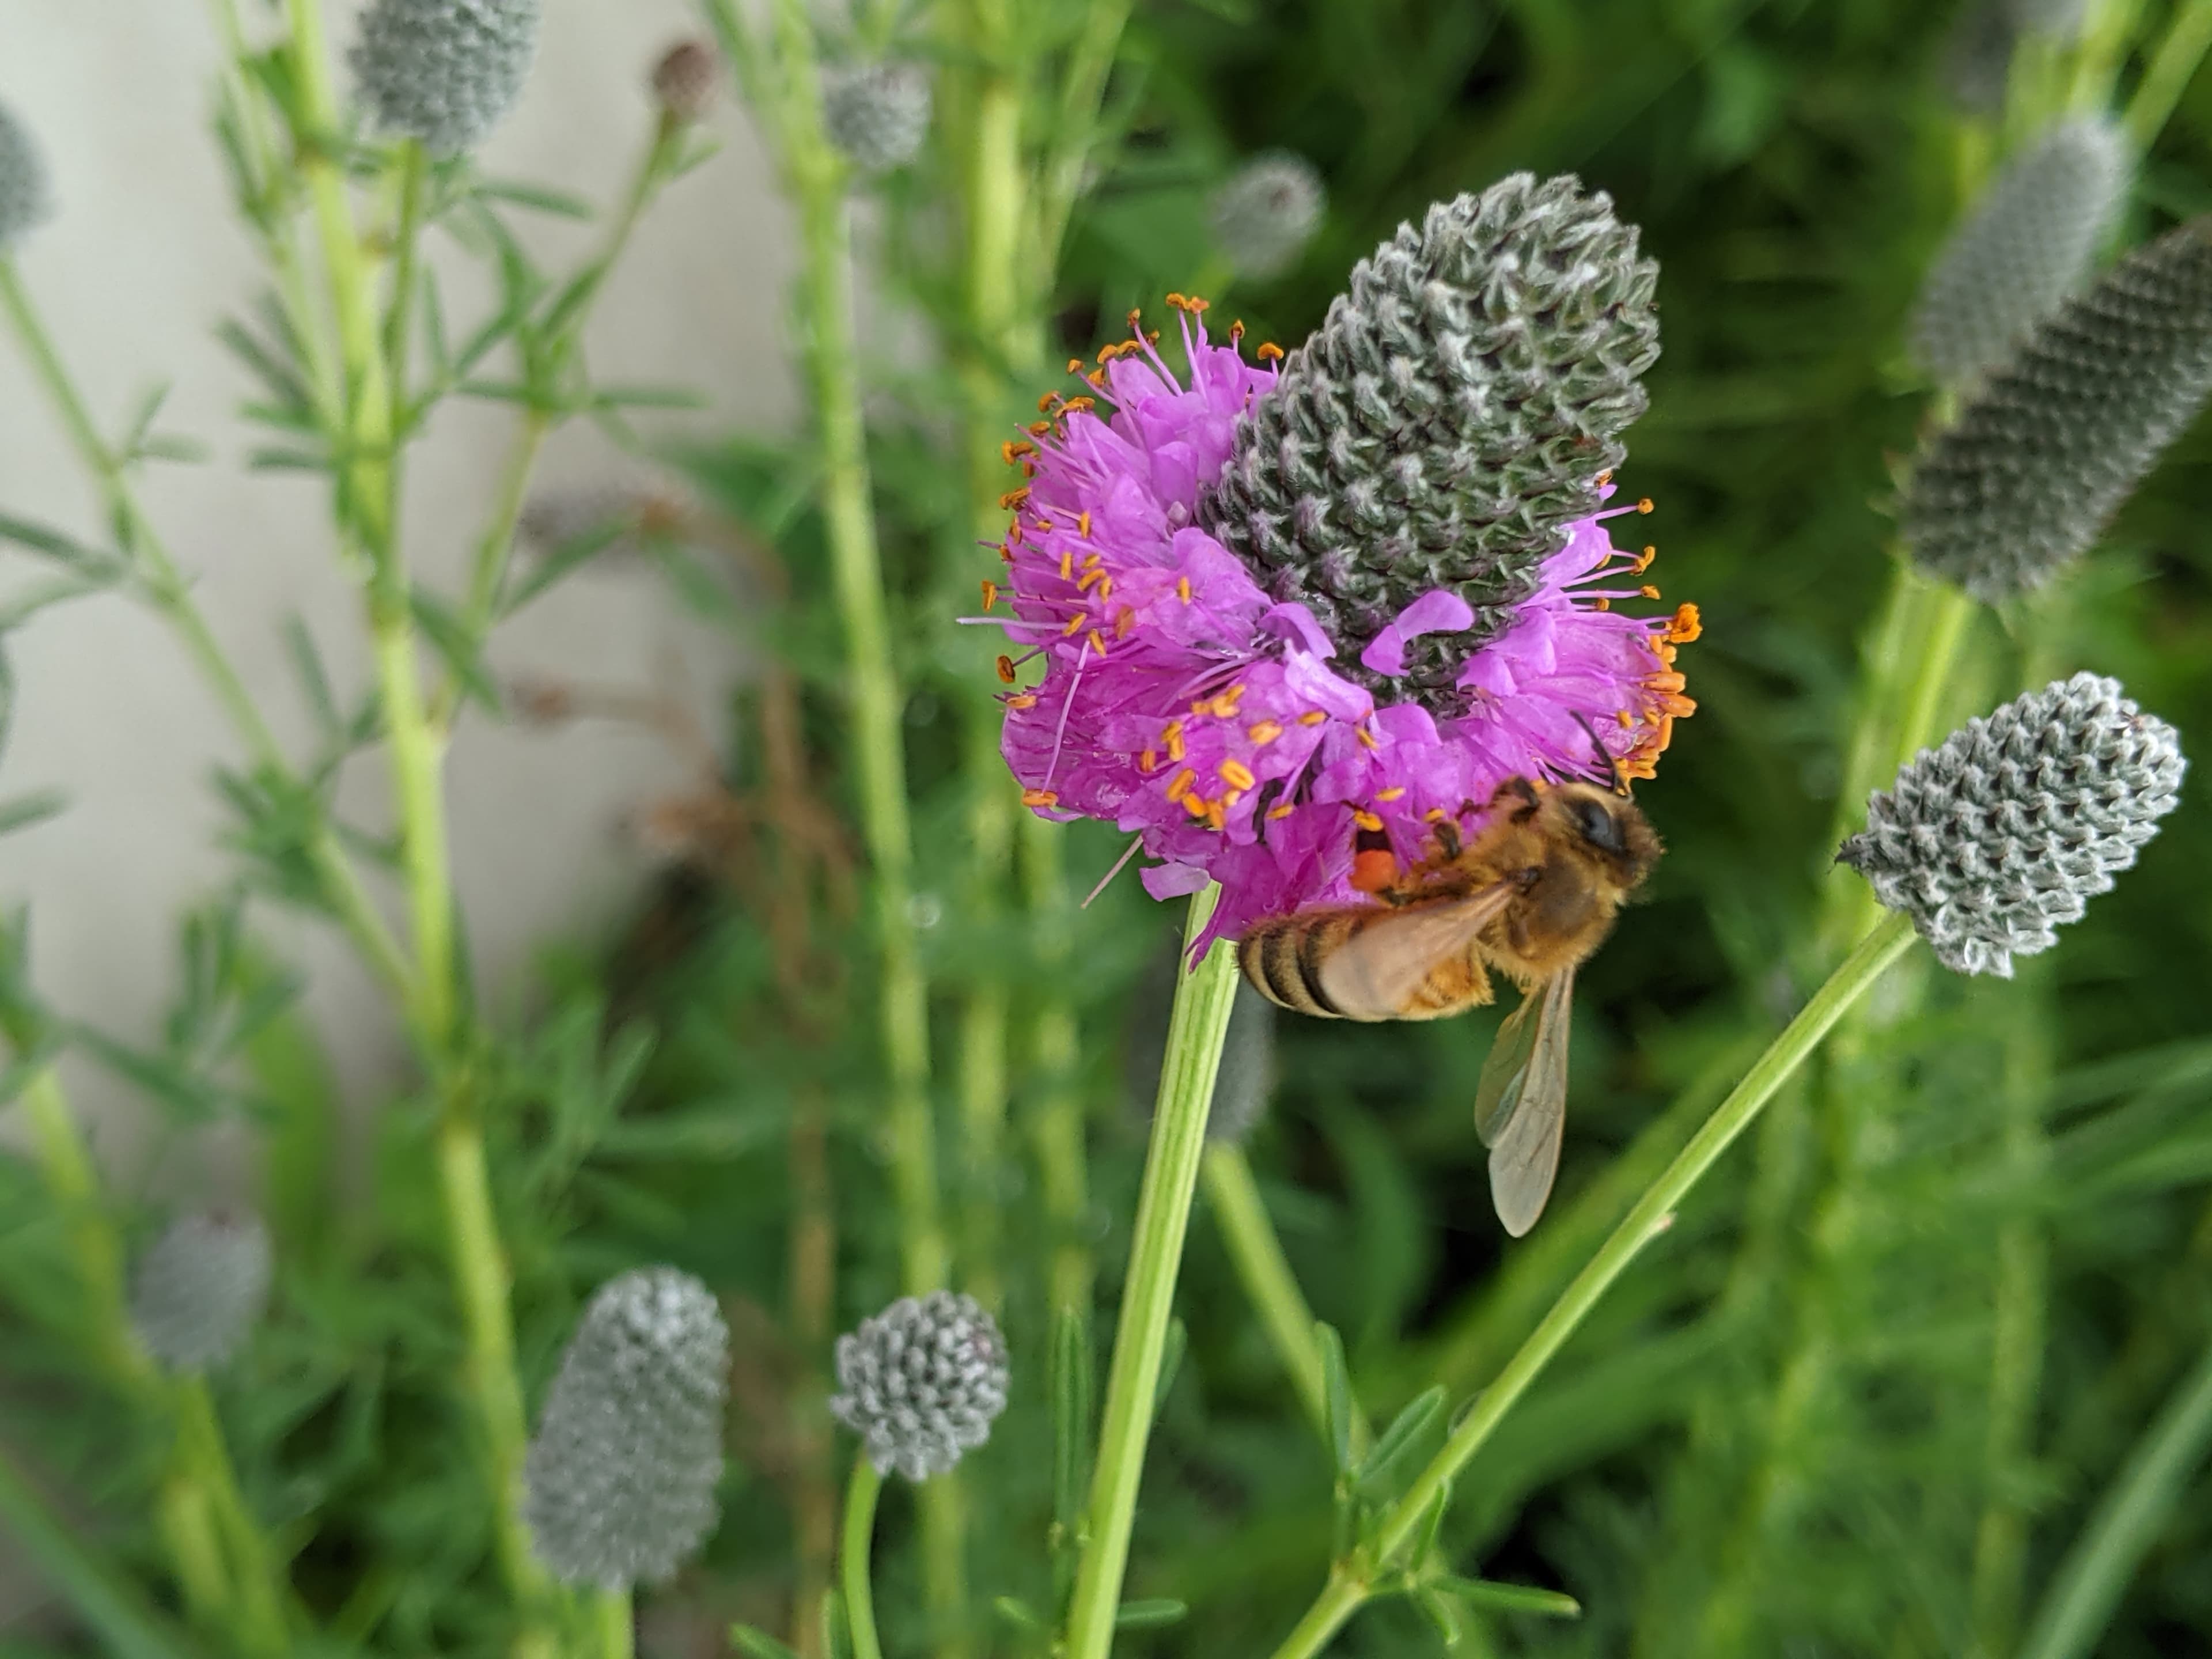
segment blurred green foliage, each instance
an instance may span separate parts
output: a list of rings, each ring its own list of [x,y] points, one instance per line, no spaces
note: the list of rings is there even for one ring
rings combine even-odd
[[[1648,901],[1582,975],[1573,1117],[1553,1212],[1509,1251],[1492,1222],[1469,1114],[1491,1017],[1370,1030],[1284,1020],[1279,1089],[1251,1146],[1263,1193],[1316,1316],[1342,1332],[1360,1405],[1376,1425],[1440,1382],[1455,1402],[1481,1386],[1656,1168],[1829,966],[1812,945],[1828,866],[1862,642],[1889,579],[1892,472],[1929,404],[1901,359],[1905,320],[1922,270],[1961,204],[1960,115],[1945,82],[1958,23],[1901,0],[1148,0],[1138,8],[1108,101],[1121,139],[1079,211],[1055,295],[1054,349],[1086,356],[1131,307],[1221,276],[1205,203],[1238,159],[1286,147],[1311,158],[1332,199],[1322,233],[1279,279],[1215,294],[1216,313],[1294,343],[1317,322],[1352,263],[1430,202],[1522,169],[1574,172],[1611,193],[1661,263],[1665,337],[1622,484],[1656,501],[1657,578],[1705,635],[1684,656],[1699,711],[1640,798],[1669,846]],[[1954,1655],[2009,1651],[2115,1472],[2212,1340],[2212,818],[2193,782],[2183,811],[2051,957],[2011,982],[1953,981],[1923,965],[1775,1109],[1634,1270],[1468,1472],[1445,1536],[1460,1571],[1565,1591],[1579,1621],[1471,1608],[1455,1650],[1470,1655]],[[879,1075],[849,852],[829,831],[799,883],[801,984],[764,682],[733,705],[730,799],[751,805],[744,841],[672,874],[617,947],[549,963],[543,1006],[526,1041],[480,1060],[500,1219],[514,1268],[520,1362],[534,1401],[589,1288],[641,1262],[699,1273],[733,1309],[736,1381],[724,1522],[704,1559],[651,1605],[648,1652],[722,1651],[732,1619],[787,1629],[806,1377],[823,1360],[784,1321],[798,1189],[787,1164],[796,1102],[827,1103],[837,1229],[836,1328],[896,1292],[896,1244],[874,1112]],[[157,1054],[105,1050],[179,1127],[241,1114],[269,1133],[266,1206],[283,1243],[278,1310],[246,1363],[218,1381],[240,1475],[332,1651],[489,1653],[505,1642],[453,1375],[459,1359],[431,1196],[432,1103],[401,1099],[380,1112],[373,1174],[335,1209],[327,1080],[285,982],[217,906],[187,931],[187,989]],[[994,562],[943,436],[933,374],[884,368],[871,453],[908,672],[908,744],[921,850],[918,916],[933,979],[1013,986],[1018,1024],[1047,994],[1073,998],[1091,1133],[1086,1224],[1111,1307],[1136,1189],[1147,1105],[1148,967],[1170,950],[1173,928],[1125,875],[1081,915],[1073,969],[1050,969],[1015,912],[977,926],[957,901],[969,804],[956,712],[973,696],[975,658],[948,621]],[[1152,1449],[1127,1595],[1188,1603],[1188,1615],[1122,1638],[1132,1655],[1269,1651],[1321,1583],[1333,1548],[1326,1451],[1203,1215],[1193,1231],[1179,1304],[1188,1339]],[[1979,620],[1948,718],[2008,696],[2029,664],[2118,675],[2144,706],[2191,734],[2212,731],[2212,425],[2166,461],[2104,545],[2037,605]],[[1016,1400],[991,1442],[963,1467],[975,1531],[975,1633],[991,1652],[1042,1650],[992,1598],[1052,1607],[1050,1328],[1041,1261],[1050,1241],[1031,1164],[976,1170],[947,1140],[950,1203],[1001,1209]],[[0,1273],[24,1314],[0,1354],[0,1425],[65,1473],[94,1534],[144,1570],[151,1558],[135,1508],[161,1455],[125,1404],[83,1387],[59,1221],[0,1158]],[[838,769],[839,653],[804,442],[752,435],[686,458],[702,491],[774,562],[770,623],[714,611],[788,672],[813,782],[851,820]],[[2212,1490],[2184,1480],[2098,1651],[2117,1659],[2212,1647]],[[2124,240],[2212,206],[2212,77],[2199,76],[2146,161]],[[949,276],[929,256],[944,156],[885,184],[884,290],[951,337]],[[878,1602],[895,1651],[921,1651],[922,1602],[908,1505],[895,1495],[878,1549]],[[1351,1656],[1442,1651],[1414,1607],[1367,1611],[1334,1650]],[[1092,824],[1068,832],[1078,890],[1108,869],[1118,839]]]

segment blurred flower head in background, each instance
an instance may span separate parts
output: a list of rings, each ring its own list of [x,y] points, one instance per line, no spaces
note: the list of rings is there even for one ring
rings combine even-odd
[[[993,1422],[1006,1407],[1011,1378],[1006,1342],[992,1316],[970,1297],[941,1291],[922,1297],[903,1297],[838,1340],[835,1360],[841,1392],[828,1402],[833,1416],[863,1437],[868,1458],[880,1473],[897,1472],[914,1482],[950,1471],[965,1454],[988,1441]]]
[[[826,70],[822,81],[823,122],[830,143],[863,173],[881,173],[905,164],[919,152],[930,128],[933,94],[928,69],[917,63],[892,62]]]
[[[1210,223],[1216,243],[1237,271],[1248,276],[1263,280],[1280,274],[1293,265],[1321,223],[1326,206],[1326,188],[1319,171],[1304,158],[1288,151],[1271,151],[1249,160],[1215,194],[1210,205]]]
[[[1601,507],[1623,453],[1617,434],[1645,405],[1638,377],[1657,356],[1654,266],[1601,194],[1522,174],[1437,208],[1362,263],[1315,337],[1293,355],[1210,342],[1200,302],[1180,297],[1187,383],[1143,334],[1101,351],[1088,396],[1049,398],[1034,440],[1007,446],[1030,480],[1006,499],[1017,517],[1002,550],[1020,656],[1002,660],[1002,678],[1042,658],[1042,680],[1006,694],[1005,755],[1034,811],[1114,821],[1159,860],[1143,877],[1156,898],[1194,891],[1211,878],[1224,890],[1205,939],[1237,934],[1258,917],[1351,899],[1354,831],[1386,832],[1400,860],[1417,861],[1446,821],[1468,830],[1504,777],[1649,776],[1687,701],[1674,651],[1699,629],[1694,606],[1648,617],[1613,606],[1658,596],[1642,578],[1652,556],[1614,548]]]
[[[29,132],[4,105],[0,105],[0,257],[3,257],[51,211],[46,172],[43,159]]]
[[[267,1306],[273,1257],[269,1236],[258,1217],[208,1213],[178,1218],[141,1258],[132,1274],[131,1308],[131,1324],[144,1347],[164,1364],[179,1371],[201,1371],[224,1364],[237,1352]]]
[[[359,38],[350,58],[361,100],[381,131],[417,138],[434,155],[442,156],[474,150],[509,112],[519,96],[536,54],[540,20],[540,0],[376,0],[362,16]]]

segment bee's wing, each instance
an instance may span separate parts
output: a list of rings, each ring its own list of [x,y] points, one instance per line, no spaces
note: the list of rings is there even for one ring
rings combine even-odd
[[[1424,981],[1440,964],[1468,952],[1478,934],[1501,913],[1519,890],[1512,881],[1500,881],[1455,900],[1416,905],[1400,910],[1376,910],[1372,920],[1327,954],[1317,967],[1318,988],[1330,1005],[1353,1019],[1396,1019]]]
[[[1509,1235],[1525,1236],[1542,1212],[1556,1174],[1565,1112],[1573,969],[1570,967],[1528,991],[1514,1013],[1504,1022],[1480,1076],[1476,1108],[1477,1134],[1490,1150],[1489,1168],[1494,1208]]]

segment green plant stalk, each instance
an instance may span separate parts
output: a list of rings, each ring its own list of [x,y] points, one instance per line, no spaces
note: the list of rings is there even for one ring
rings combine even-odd
[[[927,981],[919,958],[911,911],[913,847],[901,727],[903,698],[894,662],[873,515],[854,330],[850,230],[842,167],[822,134],[810,19],[799,0],[778,0],[775,15],[780,60],[787,86],[783,106],[785,163],[799,209],[802,254],[799,300],[806,342],[805,367],[815,404],[823,465],[823,500],[835,593],[847,649],[847,693],[863,830],[875,878],[880,963],[880,1022],[889,1085],[886,1116],[901,1234],[902,1279],[908,1293],[925,1294],[945,1283],[948,1253],[939,1202],[931,1103]]]
[[[2176,1508],[2212,1443],[2212,1350],[2205,1352],[2136,1445],[2060,1567],[2018,1652],[2018,1659],[2085,1659],[2091,1655],[2136,1569]]]
[[[2212,46],[2212,0],[2183,0],[2154,51],[2124,116],[2124,125],[2138,153],[2146,153],[2165,127],[2183,94]]]
[[[1084,1097],[1079,1079],[1079,1029],[1075,1013],[1064,995],[1049,991],[1035,1012],[1031,1036],[1037,1095],[1030,1123],[1044,1209],[1053,1240],[1047,1286],[1049,1306],[1089,1317],[1092,1302],[1097,1264],[1085,1231],[1089,1204]],[[1025,902],[1036,928],[1037,979],[1049,988],[1061,984],[1073,956],[1072,917],[1065,888],[1065,831],[1032,814],[1024,814],[1020,823],[1020,864]]]
[[[602,1589],[592,1592],[591,1599],[596,1652],[600,1659],[635,1659],[635,1617],[632,1592],[628,1589]]]
[[[206,1493],[211,1518],[228,1559],[237,1607],[233,1634],[244,1654],[280,1656],[289,1650],[283,1610],[283,1581],[269,1540],[244,1501],[205,1378],[189,1375],[177,1379],[174,1392],[178,1417],[178,1456],[188,1480]]]
[[[2014,1652],[2027,1559],[2030,1515],[2020,1495],[2031,1449],[2047,1320],[2048,1245],[2041,1219],[2027,1214],[2006,1222],[1998,1234],[1984,1463],[1985,1495],[1974,1547],[1971,1597],[1979,1653],[1991,1659]],[[2048,1148],[2041,1114],[2051,1077],[2050,1003],[2042,964],[2030,963],[2015,996],[2033,988],[2035,1004],[2007,1020],[2004,1146],[2010,1177],[2024,1187],[2038,1179],[2047,1162]]]
[[[1399,1559],[1435,1506],[1447,1499],[1453,1482],[1632,1261],[1664,1228],[1681,1200],[1756,1117],[1785,1079],[1804,1061],[1843,1015],[1905,951],[1914,938],[1909,918],[1892,914],[1879,922],[1774,1041],[1622,1220],[1486,1389],[1477,1397],[1444,1445],[1382,1522],[1366,1559],[1340,1563],[1328,1583],[1275,1654],[1273,1659],[1311,1659],[1389,1572],[1407,1565]]]
[[[94,474],[125,552],[143,567],[145,594],[169,622],[257,764],[289,781],[297,781],[272,732],[193,600],[188,585],[138,503],[126,470],[101,437],[11,261],[0,258],[0,302],[86,468]],[[308,852],[338,916],[370,966],[393,990],[404,994],[410,969],[332,831],[319,819],[309,838]]]
[[[191,1650],[167,1627],[161,1614],[141,1600],[136,1588],[76,1538],[63,1521],[56,1516],[4,1448],[0,1445],[0,1517],[33,1564],[113,1659],[191,1659]]]
[[[1066,1659],[1105,1659],[1111,1645],[1180,1262],[1205,1143],[1205,1129],[1237,981],[1233,950],[1216,945],[1195,969],[1188,966],[1187,951],[1206,927],[1220,894],[1211,884],[1192,900],[1161,1075],[1109,1375],[1087,1516],[1087,1531],[1071,1604],[1065,1647]]]
[[[1132,8],[1132,0],[1090,0],[1081,28],[1066,59],[1058,106],[1050,123],[1033,224],[1030,267],[1048,288],[1097,134],[1100,109],[1107,83]]]
[[[2095,0],[2085,10],[2073,55],[2071,84],[2063,89],[2064,106],[2081,116],[2100,116],[2110,107],[2119,67],[2127,57],[2142,0]],[[2029,123],[2045,112],[2030,106],[2020,112]]]
[[[876,1625],[870,1576],[872,1528],[883,1480],[864,1452],[856,1455],[846,1498],[840,1555],[840,1577],[854,1659],[883,1659]]]
[[[306,131],[296,134],[297,165],[307,184],[323,252],[345,381],[345,422],[339,437],[339,518],[355,549],[378,574],[390,561],[392,527],[386,477],[392,441],[392,401],[374,301],[369,264],[358,236],[337,147],[343,142],[319,0],[285,0],[293,76]]]
[[[1210,1209],[1247,1297],[1259,1315],[1305,1413],[1324,1437],[1328,1434],[1322,1355],[1315,1334],[1316,1321],[1297,1282],[1263,1203],[1243,1147],[1220,1140],[1206,1146],[1201,1170]],[[1364,1414],[1355,1410],[1351,1425],[1353,1457],[1364,1455],[1370,1435]]]
[[[156,1525],[194,1621],[210,1630],[230,1630],[253,1653],[281,1653],[284,1643],[275,1568],[264,1539],[240,1498],[222,1433],[202,1382],[190,1378],[172,1389],[137,1339],[130,1321],[121,1247],[101,1208],[100,1181],[54,1070],[48,1066],[29,1080],[21,1094],[33,1148],[50,1189],[64,1212],[70,1246],[92,1311],[96,1356],[118,1387],[149,1414],[176,1417],[176,1435],[155,1504]]]

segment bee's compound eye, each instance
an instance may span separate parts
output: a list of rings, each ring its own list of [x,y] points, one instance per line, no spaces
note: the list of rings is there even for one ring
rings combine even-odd
[[[1592,845],[1606,852],[1619,854],[1626,851],[1619,822],[1602,803],[1594,799],[1583,799],[1575,802],[1575,811],[1578,828],[1584,839]]]

